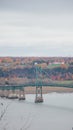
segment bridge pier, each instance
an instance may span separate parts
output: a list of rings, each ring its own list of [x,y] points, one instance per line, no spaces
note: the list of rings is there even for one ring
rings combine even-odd
[[[4,97],[8,98],[9,96],[9,90],[4,90]]]
[[[36,87],[36,92],[35,103],[39,103],[43,102],[42,91],[42,86],[38,87]]]
[[[4,91],[5,90],[1,89],[1,93],[0,96],[2,97],[6,97],[4,95]]]
[[[16,93],[16,90],[15,89],[13,90],[10,89],[9,95],[8,98],[11,99],[17,99],[18,97]]]
[[[25,90],[24,89],[20,89],[19,92],[19,100],[25,100]]]

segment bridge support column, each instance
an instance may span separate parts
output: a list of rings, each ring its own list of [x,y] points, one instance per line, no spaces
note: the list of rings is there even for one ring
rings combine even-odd
[[[14,90],[12,90],[13,99],[17,99],[18,98],[16,92],[15,88]]]
[[[14,89],[10,90],[8,98],[11,99],[17,99],[18,97],[15,90],[16,89],[12,90]]]
[[[36,94],[35,103],[39,103],[43,102],[42,91],[42,86],[38,87],[36,87]]]
[[[25,100],[25,93],[24,89],[20,89],[22,90],[19,90],[19,100]]]
[[[0,97],[1,96],[2,97],[4,97],[4,90],[2,88],[1,93]]]
[[[9,95],[9,90],[4,90],[4,95],[7,99]]]

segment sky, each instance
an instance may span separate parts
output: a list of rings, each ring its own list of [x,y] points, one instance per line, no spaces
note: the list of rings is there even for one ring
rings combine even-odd
[[[73,56],[73,0],[0,0],[0,56],[44,56]]]

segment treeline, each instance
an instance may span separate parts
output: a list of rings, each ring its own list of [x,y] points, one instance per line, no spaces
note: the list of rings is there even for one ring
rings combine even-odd
[[[18,77],[23,78],[21,77],[34,78],[35,76],[35,70],[32,66],[32,68],[21,68],[23,69],[19,68],[8,70],[4,70],[0,69],[0,77],[5,77],[3,78],[12,77]]]
[[[46,73],[47,73],[49,78],[53,80],[73,80],[73,67],[69,66],[68,68],[61,68],[61,67],[50,69],[45,69]]]
[[[41,72],[42,72],[42,77],[45,78],[49,78],[53,80],[73,80],[73,67],[71,66],[67,67],[69,68],[63,68],[59,67],[50,69],[46,68],[45,69],[43,68]],[[25,77],[23,78],[34,79],[36,76],[36,72],[35,67],[30,67],[32,68],[25,67],[27,68],[22,68],[8,69],[6,70],[0,69],[0,77],[6,78],[17,77],[22,78]],[[39,73],[40,75],[40,72]]]

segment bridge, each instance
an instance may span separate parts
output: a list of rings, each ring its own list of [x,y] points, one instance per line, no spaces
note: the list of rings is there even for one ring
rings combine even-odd
[[[6,85],[0,85],[0,95],[1,97],[5,97],[11,99],[19,98],[17,99],[21,100],[25,100],[25,87],[36,87],[36,93],[35,91],[36,94],[35,99],[35,103],[42,102],[43,102],[43,100],[42,87],[47,87],[45,86],[50,87],[48,86],[55,87],[60,87],[73,88],[73,84],[69,83],[71,84],[68,84],[64,83],[66,84],[62,83],[62,84],[52,80],[48,78],[48,82],[44,81],[42,80],[44,80],[42,76],[42,73],[45,73],[48,77],[49,74],[44,71],[43,70],[40,66],[39,68],[36,64],[35,71],[36,71],[36,75],[35,82],[31,82],[23,84],[17,84],[19,85],[15,84],[9,84],[8,81],[4,84]]]

